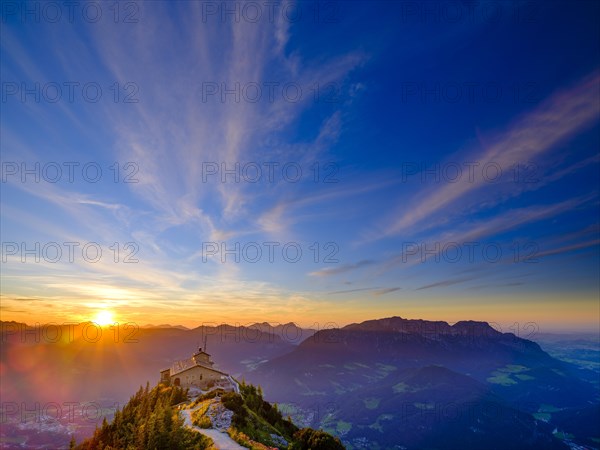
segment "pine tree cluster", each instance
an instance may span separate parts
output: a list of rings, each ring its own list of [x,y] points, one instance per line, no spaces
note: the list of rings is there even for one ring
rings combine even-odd
[[[179,450],[204,450],[209,448],[211,444],[210,440],[201,434],[184,427],[184,421],[172,407],[187,400],[187,391],[179,387],[168,387],[160,384],[151,390],[148,383],[145,388],[140,387],[138,391],[121,410],[116,411],[113,421],[109,424],[105,418],[101,427],[96,429],[92,437],[75,447],[78,450],[162,450],[166,449]]]

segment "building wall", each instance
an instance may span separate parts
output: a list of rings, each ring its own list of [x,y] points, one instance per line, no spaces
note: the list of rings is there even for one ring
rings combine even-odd
[[[191,387],[193,386],[203,388],[211,381],[216,381],[226,377],[220,373],[211,370],[207,368],[197,366],[176,374],[171,377],[171,381],[174,385],[178,384],[183,387]]]

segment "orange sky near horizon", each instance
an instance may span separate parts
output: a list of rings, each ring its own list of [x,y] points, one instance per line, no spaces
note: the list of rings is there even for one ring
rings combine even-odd
[[[351,323],[396,316],[405,318],[447,322],[451,324],[463,320],[486,321],[497,329],[505,332],[524,333],[523,329],[533,322],[538,332],[597,332],[600,313],[600,304],[592,298],[581,296],[565,301],[534,299],[520,301],[498,298],[480,302],[470,299],[457,300],[453,299],[431,299],[424,305],[420,300],[404,301],[402,305],[370,305],[367,299],[352,299],[345,309],[324,302],[321,307],[299,312],[292,309],[284,312],[282,307],[267,311],[257,304],[257,311],[245,311],[243,315],[232,310],[221,310],[217,307],[183,311],[167,310],[149,305],[144,308],[131,308],[125,303],[99,304],[72,311],[67,307],[55,305],[53,313],[42,313],[38,311],[14,310],[4,307],[0,308],[1,320],[21,322],[31,325],[37,324],[94,321],[104,325],[110,322],[123,323],[131,322],[140,326],[170,324],[193,328],[203,325],[214,326],[224,324],[248,326],[258,322],[268,322],[274,325],[294,322],[302,327],[319,329],[341,327]]]

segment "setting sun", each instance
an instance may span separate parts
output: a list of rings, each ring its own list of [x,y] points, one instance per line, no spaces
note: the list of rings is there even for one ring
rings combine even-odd
[[[100,326],[105,326],[113,323],[114,320],[112,312],[105,310],[100,310],[96,315],[93,320],[93,322],[94,322]]]

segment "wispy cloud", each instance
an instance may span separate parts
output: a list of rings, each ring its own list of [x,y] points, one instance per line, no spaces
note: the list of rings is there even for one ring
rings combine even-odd
[[[379,289],[375,287],[370,287],[366,288],[360,288],[347,290],[343,290],[328,292],[328,295],[332,295],[345,294],[359,292],[377,290],[375,289]]]
[[[516,164],[523,164],[554,148],[557,144],[578,132],[598,119],[600,111],[598,95],[600,76],[596,71],[571,88],[557,92],[534,110],[526,114],[485,145],[483,152],[473,152],[464,155],[464,161],[477,163],[480,168],[492,163],[500,167],[506,172]],[[460,199],[489,187],[489,182],[482,170],[474,170],[472,176],[461,177],[457,182],[437,185],[435,189],[426,189],[418,194],[410,204],[398,209],[391,223],[380,233],[371,235],[372,241],[402,233],[414,233],[416,229],[423,230],[423,226],[430,227],[438,215],[456,208],[456,204]],[[518,189],[516,184],[512,183],[513,188]]]
[[[429,284],[416,288],[416,290],[422,290],[440,287],[446,287],[462,283],[473,280],[475,277],[462,277],[460,278],[449,279]]]
[[[565,246],[544,251],[535,254],[535,258],[543,258],[541,257],[556,255],[583,249],[591,247],[596,247],[596,251],[600,251],[600,239],[594,239]]]
[[[379,289],[374,291],[374,294],[378,296],[385,295],[390,293],[395,292],[402,289],[401,287],[393,287],[391,288],[387,288]]]
[[[267,284],[253,284],[253,297],[237,266],[205,264],[198,268],[201,242],[225,240],[253,235],[266,240],[273,235],[289,238],[289,229],[297,218],[291,219],[287,208],[292,186],[271,185],[257,191],[251,183],[220,182],[220,177],[203,183],[202,174],[207,162],[225,163],[229,167],[247,162],[299,162],[305,168],[337,143],[343,129],[342,104],[330,109],[313,135],[307,135],[299,142],[279,138],[315,105],[311,87],[333,83],[341,86],[349,73],[365,62],[367,56],[360,50],[334,54],[313,62],[297,52],[289,52],[290,24],[279,16],[276,24],[242,22],[202,23],[202,7],[193,1],[185,10],[157,3],[140,5],[144,27],[116,27],[104,22],[83,29],[89,39],[79,45],[65,46],[54,43],[56,68],[66,79],[87,80],[92,66],[99,79],[135,83],[138,103],[100,103],[78,117],[77,108],[63,107],[61,118],[89,138],[91,133],[105,134],[98,149],[91,142],[85,158],[134,162],[139,168],[135,183],[96,188],[83,184],[16,183],[15,188],[59,210],[59,215],[42,220],[37,215],[7,206],[11,219],[68,241],[100,241],[107,246],[118,240],[120,244],[135,240],[143,251],[139,263],[124,268],[105,258],[97,264],[46,264],[3,271],[3,278],[15,289],[31,271],[39,273],[38,286],[73,298],[124,299],[144,299],[155,302],[162,298],[186,296],[190,289],[200,294],[189,302],[201,302],[200,297],[217,287],[231,297],[238,295],[241,303],[261,297],[259,285],[283,298],[290,296],[288,290]],[[24,51],[16,38],[3,30],[3,48],[26,78],[36,82],[53,81],[56,76],[50,74]],[[262,87],[261,101],[234,101],[231,95],[222,101],[221,92],[206,99],[206,85],[229,89],[237,84],[244,90],[250,82]],[[11,149],[21,149],[33,162],[44,158],[25,136],[11,132]],[[291,102],[280,91],[287,82],[301,87],[303,96]],[[31,116],[51,133],[53,123],[45,110]],[[64,30],[70,42],[78,42],[77,30]],[[280,86],[271,100],[268,91],[268,84]],[[276,136],[282,145],[263,145]],[[292,195],[301,203],[309,200],[301,193]],[[84,129],[86,120],[103,127]],[[288,154],[280,149],[299,147],[296,153]],[[181,233],[187,233],[185,240],[178,242]],[[170,15],[174,21],[164,21],[164,15]],[[329,197],[333,201],[343,190]]]
[[[333,291],[326,294],[331,295],[347,294],[352,293],[369,291],[373,293],[374,295],[379,296],[385,295],[403,289],[400,287],[383,288],[377,287],[369,287],[365,288],[360,288],[345,290]]]
[[[304,34],[326,25],[303,27],[278,14],[272,21],[203,20],[202,2],[141,2],[139,24],[113,23],[112,19],[66,27],[36,22],[37,36],[30,35],[28,27],[5,26],[2,31],[3,78],[28,84],[67,81],[98,82],[105,93],[100,103],[25,101],[3,102],[1,126],[3,161],[92,161],[103,166],[105,183],[74,182],[21,182],[18,176],[2,186],[2,240],[29,243],[33,241],[98,242],[105,257],[93,264],[85,261],[23,264],[18,254],[8,256],[2,270],[3,310],[35,312],[35,307],[68,315],[86,314],[98,307],[122,308],[143,321],[145,313],[192,320],[210,313],[213,317],[319,317],[395,307],[395,296],[409,297],[417,291],[463,284],[477,276],[481,286],[503,289],[523,282],[511,279],[507,261],[474,273],[430,264],[419,269],[420,255],[402,255],[402,244],[411,241],[427,246],[495,239],[509,241],[517,233],[539,240],[541,252],[535,255],[552,265],[560,258],[549,257],[574,252],[586,258],[599,246],[597,227],[590,227],[591,210],[598,207],[598,186],[589,181],[566,189],[553,188],[600,163],[584,132],[599,118],[598,71],[535,106],[503,105],[501,113],[484,105],[485,121],[495,127],[473,133],[470,122],[458,120],[452,132],[466,143],[452,148],[454,160],[501,166],[508,175],[513,164],[536,163],[538,183],[514,183],[504,177],[496,184],[488,182],[479,170],[455,183],[403,183],[394,167],[408,147],[441,165],[450,159],[446,148],[427,149],[419,128],[389,126],[397,111],[387,90],[396,88],[398,80],[388,73],[389,51],[371,46],[375,39],[358,49],[360,38],[327,40],[327,46]],[[266,263],[266,249],[259,263],[221,263],[218,256],[206,260],[203,245],[208,241],[232,246],[277,241],[276,263]],[[392,65],[417,67],[411,59],[427,57],[447,37],[457,44],[477,27],[467,24],[400,50]],[[139,244],[138,263],[125,265],[112,259],[115,244]],[[135,163],[137,183],[113,183],[112,163]],[[260,183],[235,180],[246,162],[265,168]],[[281,244],[292,241],[302,246],[303,258],[293,265],[281,258]],[[113,84],[136,86],[136,104],[113,100]],[[281,168],[286,163],[298,163],[304,172],[301,182],[282,181]],[[316,87],[334,86],[340,101],[316,100]],[[389,158],[369,145],[384,141],[400,151]],[[292,100],[281,93],[287,82],[302,89],[302,96]],[[335,183],[323,183],[330,161],[339,167]],[[337,264],[327,264],[325,245],[335,241]],[[452,105],[458,116],[471,117],[474,105]],[[266,181],[265,163],[278,163],[274,182]],[[220,173],[205,179],[206,163],[216,163]],[[454,115],[437,116],[434,106],[430,124],[455,119]],[[247,100],[257,85],[262,89],[258,101]],[[512,114],[516,118],[499,124],[494,118]],[[314,182],[314,163],[320,164],[319,182]],[[370,297],[370,305],[361,305],[359,298]],[[221,177],[224,167],[237,172]],[[578,234],[575,229],[581,224],[589,228]],[[567,74],[552,78],[562,84]],[[574,146],[558,152],[563,143]],[[346,310],[335,309],[344,300]]]
[[[268,138],[281,132],[312,105],[312,96],[305,92],[299,101],[289,101],[279,93],[270,101],[264,84],[284,85],[291,82],[306,90],[314,83],[325,84],[339,81],[364,61],[364,55],[357,52],[334,57],[317,65],[309,65],[297,54],[286,54],[285,49],[289,35],[287,24],[279,23],[274,27],[269,24],[227,23],[219,35],[220,49],[217,53],[212,46],[217,31],[210,26],[200,28],[194,26],[194,37],[171,29],[176,42],[185,43],[189,50],[180,61],[174,61],[168,73],[146,70],[164,63],[143,49],[162,43],[160,33],[137,36],[129,44],[143,53],[144,65],[131,61],[129,50],[124,51],[119,35],[107,40],[104,34],[98,43],[107,65],[117,75],[122,72],[134,75],[140,85],[151,89],[132,115],[118,110],[115,127],[121,141],[120,148],[125,158],[144,162],[140,182],[131,188],[158,212],[171,218],[166,222],[175,224],[188,223],[204,225],[203,229],[210,234],[238,220],[247,218],[256,211],[256,197],[248,183],[202,183],[201,175],[206,162],[226,163],[231,169],[235,163],[276,161],[286,156],[260,145]],[[340,114],[334,111],[324,122],[316,137],[308,145],[307,159],[324,152],[336,141],[340,128]],[[237,85],[244,89],[249,82],[263,87],[263,94],[258,102],[233,101],[231,94],[222,101],[220,89],[232,89]],[[167,76],[169,86],[193,86],[191,90],[170,89],[168,98],[158,95],[161,102],[159,111],[150,116],[147,111],[151,95],[161,89],[159,82]],[[261,223],[267,231],[281,231],[284,225],[269,219],[268,214]],[[219,93],[206,98],[207,84],[219,88]],[[218,208],[210,211],[200,204],[218,201]],[[271,190],[271,199],[276,201],[281,191]],[[148,18],[151,24],[159,18],[151,13]],[[195,16],[193,11],[185,20],[190,20]],[[229,56],[223,61],[222,54]]]
[[[325,268],[309,273],[309,275],[314,276],[320,276],[318,277],[336,275],[348,272],[357,269],[369,266],[375,263],[373,260],[362,260],[354,264],[348,264],[335,267],[329,267]]]

